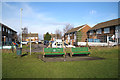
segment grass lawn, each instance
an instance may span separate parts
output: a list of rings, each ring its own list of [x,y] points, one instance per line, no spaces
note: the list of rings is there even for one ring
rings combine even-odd
[[[94,47],[90,49],[91,53],[91,56],[96,57],[94,56],[100,57],[107,58],[103,60],[95,60],[83,61],[65,62],[44,62],[37,58],[40,53],[36,53],[31,55],[29,55],[22,57],[16,57],[16,55],[15,53],[11,53],[3,52],[2,55],[2,77],[5,78],[118,78],[118,47],[109,48],[105,47]],[[68,49],[67,51],[69,51]]]

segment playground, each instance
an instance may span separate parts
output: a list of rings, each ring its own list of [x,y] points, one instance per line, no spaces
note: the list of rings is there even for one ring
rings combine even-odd
[[[3,72],[2,77],[5,78],[118,78],[118,47],[91,47],[90,52],[91,53],[90,56],[78,56],[80,55],[70,57],[69,55],[66,55],[66,57],[60,56],[50,56],[42,58],[42,56],[43,52],[32,52],[31,56],[29,52],[26,53],[26,49],[29,47],[23,46],[23,51],[22,55],[26,55],[21,57],[17,55],[16,56],[16,52],[12,53],[12,51],[3,50],[2,53],[2,74]],[[66,53],[70,53],[70,51],[68,47],[66,50]],[[58,60],[60,59],[64,61],[62,61]],[[57,61],[53,60],[56,59]],[[76,59],[76,60],[73,59],[77,58]],[[94,59],[98,58],[97,59],[97,60]],[[34,49],[36,48],[31,48]]]

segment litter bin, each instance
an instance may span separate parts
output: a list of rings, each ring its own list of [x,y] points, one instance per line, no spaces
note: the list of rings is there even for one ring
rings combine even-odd
[[[22,55],[22,48],[17,48],[16,51],[17,49],[16,53],[17,51],[17,55]]]

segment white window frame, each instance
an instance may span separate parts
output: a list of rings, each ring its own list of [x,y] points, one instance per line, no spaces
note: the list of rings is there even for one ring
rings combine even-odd
[[[8,30],[8,33],[10,33],[10,30]]]
[[[3,32],[5,30],[3,26]]]
[[[104,33],[110,33],[110,28],[104,28],[104,32]],[[109,30],[107,32],[105,30]]]
[[[93,35],[93,31],[90,31],[90,35]]]
[[[102,30],[101,29],[97,29],[96,34],[102,34]]]
[[[115,32],[119,32],[120,28],[120,26],[116,26],[115,28]]]

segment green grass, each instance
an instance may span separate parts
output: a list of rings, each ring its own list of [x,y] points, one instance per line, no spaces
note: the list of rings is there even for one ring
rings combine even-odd
[[[111,48],[99,48],[95,47],[90,49],[91,53],[91,56],[96,57],[102,57],[106,59],[102,60],[98,60],[82,61],[64,62],[44,62],[37,58],[39,56],[37,55],[42,53],[36,53],[29,55],[22,57],[16,57],[16,54],[14,53],[2,53],[2,63],[3,61],[2,68],[2,73],[3,78],[117,78],[118,76],[118,49],[117,47]],[[70,49],[66,50],[69,51],[69,50]]]

